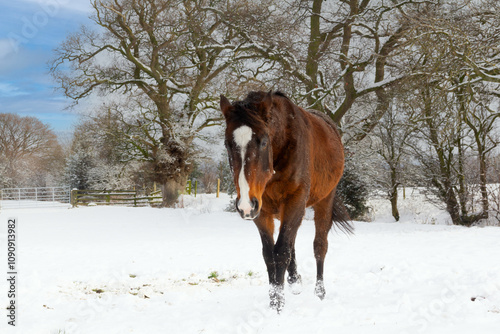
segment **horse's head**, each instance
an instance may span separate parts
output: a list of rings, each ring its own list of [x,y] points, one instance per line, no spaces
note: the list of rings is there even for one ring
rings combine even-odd
[[[231,104],[227,98],[221,95],[220,105],[226,121],[225,144],[227,150],[237,192],[236,208],[243,219],[253,219],[257,217],[262,207],[262,197],[267,183],[273,175],[273,165],[271,140],[268,125],[268,121],[272,104],[272,93],[255,92],[250,94],[244,101],[238,101]]]

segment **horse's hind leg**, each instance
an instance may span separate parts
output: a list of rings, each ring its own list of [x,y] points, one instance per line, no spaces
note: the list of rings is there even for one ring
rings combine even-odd
[[[313,206],[316,215],[314,216],[316,232],[314,242],[314,251],[317,268],[317,280],[315,290],[315,294],[321,299],[323,299],[326,293],[324,286],[323,279],[324,260],[328,249],[328,233],[331,228],[333,223],[332,221],[333,203],[335,192],[335,190],[324,199]]]
[[[292,248],[290,262],[287,269],[288,271],[288,276],[287,281],[292,289],[292,293],[295,294],[299,294],[301,291],[301,285],[302,281],[300,276],[297,271],[297,266],[295,254],[295,247]]]

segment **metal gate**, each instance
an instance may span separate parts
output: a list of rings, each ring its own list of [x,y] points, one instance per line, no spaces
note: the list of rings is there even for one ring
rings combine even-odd
[[[35,188],[5,188],[0,191],[0,209],[23,208],[50,207],[69,207],[70,203],[70,187],[37,187]]]

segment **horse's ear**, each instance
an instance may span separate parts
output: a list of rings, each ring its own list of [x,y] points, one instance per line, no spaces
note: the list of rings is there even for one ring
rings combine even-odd
[[[225,96],[221,94],[220,97],[220,107],[223,114],[226,119],[228,118],[230,111],[232,106],[230,102]]]
[[[262,116],[266,122],[269,120],[272,106],[273,105],[272,92],[273,91],[269,91],[265,96],[262,101],[261,100],[260,107],[262,112]]]

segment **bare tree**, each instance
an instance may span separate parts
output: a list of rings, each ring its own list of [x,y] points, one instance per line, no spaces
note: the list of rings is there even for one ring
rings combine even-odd
[[[458,139],[462,134],[457,125],[460,121],[459,117],[450,108],[441,90],[435,88],[427,87],[422,89],[421,94],[421,101],[422,105],[420,106],[422,123],[420,123],[422,127],[420,132],[426,144],[420,148],[419,155],[420,161],[424,167],[424,173],[428,176],[431,186],[436,190],[436,194],[442,201],[446,205],[446,209],[451,217],[453,224],[458,225],[464,225],[461,213],[458,195],[455,187],[456,181],[456,175],[455,171],[456,161],[454,153],[457,148]]]
[[[466,125],[471,132],[474,148],[477,153],[478,168],[479,174],[479,183],[482,207],[481,218],[487,219],[489,215],[489,192],[487,188],[489,155],[500,143],[500,139],[495,135],[497,120],[500,116],[500,112],[493,109],[492,104],[498,102],[498,99],[493,99],[491,95],[485,93],[479,84],[468,84],[470,85],[460,87],[456,92],[461,106],[463,106],[463,112],[462,116]]]
[[[489,194],[489,198],[491,198],[491,204],[490,211],[491,213],[490,218],[495,219],[497,224],[500,224],[500,164],[497,164],[493,169],[493,174],[494,176],[493,181],[490,185],[489,190],[488,188]]]
[[[350,135],[360,141],[377,123],[389,106],[388,88],[394,87],[404,79],[414,74],[411,67],[405,67],[395,72],[390,71],[390,60],[398,56],[398,50],[409,44],[408,33],[412,28],[412,18],[419,17],[419,12],[424,6],[437,3],[431,0],[406,1],[394,0],[390,1],[358,0],[327,2],[322,0],[302,1],[263,1],[256,1],[252,7],[245,1],[235,3],[228,13],[217,11],[239,33],[240,37],[248,43],[248,48],[274,65],[276,69],[273,73],[273,81],[266,77],[268,83],[288,87],[300,104],[306,103],[308,108],[320,110],[328,114],[335,122],[339,123],[357,100],[368,95],[375,94],[377,107],[369,113],[365,113],[359,123],[358,132]],[[255,71],[249,70],[248,77],[255,77]]]
[[[404,181],[404,173],[410,163],[409,159],[410,155],[409,146],[414,144],[412,142],[412,137],[416,131],[415,125],[413,122],[413,116],[411,112],[405,112],[405,104],[395,98],[393,101],[387,111],[381,119],[378,125],[372,132],[370,137],[375,140],[373,148],[384,161],[382,176],[377,181],[386,191],[391,204],[392,214],[395,220],[398,221],[400,217],[398,207],[398,189]]]
[[[234,38],[235,32],[222,23],[217,12],[204,10],[205,7],[215,8],[224,6],[224,2],[205,0],[95,0],[91,2],[95,12],[92,17],[95,27],[83,27],[79,32],[69,35],[57,50],[50,69],[65,94],[77,102],[94,93],[122,95],[118,100],[132,101],[132,105],[119,104],[119,110],[128,130],[127,139],[135,157],[151,164],[155,180],[163,185],[163,205],[171,206],[183,188],[190,170],[191,144],[203,129],[220,123],[220,115],[216,114],[218,93],[231,81],[218,80],[222,74],[228,74],[231,66],[246,57],[244,45]]]
[[[476,65],[482,60],[489,59],[493,71],[495,50],[494,44],[498,36],[494,36],[493,24],[497,19],[492,17],[482,5],[488,1],[474,2],[464,0],[455,2],[444,1],[439,4],[420,11],[421,15],[411,19],[412,28],[407,37],[413,47],[403,50],[400,57],[420,75],[409,83],[408,91],[414,100],[407,105],[418,115],[416,120],[422,140],[421,144],[414,147],[436,194],[445,204],[454,224],[469,225],[488,216],[487,167],[487,155],[497,145],[492,135],[499,112],[493,109],[496,86],[490,83],[481,83],[487,80],[478,71]],[[468,177],[467,165],[477,157],[482,209],[478,214],[473,206],[474,197],[470,192],[472,182],[478,182]],[[474,44],[477,48],[472,58],[471,48]]]
[[[468,6],[460,7],[451,15],[444,16],[439,18],[441,32],[447,34],[450,46],[453,49],[455,57],[467,64],[472,71],[468,78],[468,81],[475,81],[478,79],[489,82],[500,83],[500,3],[495,0],[484,0],[480,1],[465,1]],[[497,92],[493,92],[496,96],[500,96]]]
[[[200,180],[202,184],[204,191],[209,194],[216,192],[217,180],[218,177],[217,172],[217,166],[215,161],[211,159],[207,159],[201,162],[199,169],[200,173],[201,173]]]
[[[3,178],[6,183],[2,186],[20,186],[24,185],[37,186],[45,186],[49,183],[57,182],[57,173],[62,168],[63,154],[56,136],[49,127],[33,117],[23,117],[13,114],[0,114],[0,157],[3,163]]]
[[[85,189],[130,189],[140,184],[135,184],[133,179],[138,171],[135,170],[137,164],[129,161],[122,139],[122,124],[116,115],[110,111],[107,113],[100,113],[94,117],[82,119],[80,123],[76,126],[68,153],[66,159],[65,177],[72,188]]]

